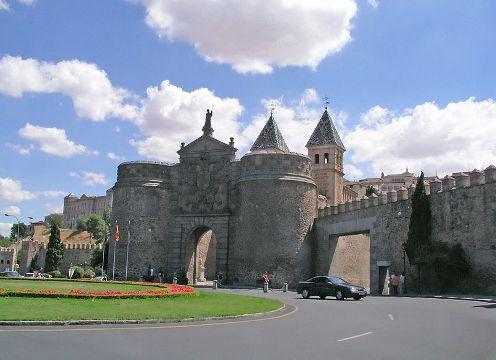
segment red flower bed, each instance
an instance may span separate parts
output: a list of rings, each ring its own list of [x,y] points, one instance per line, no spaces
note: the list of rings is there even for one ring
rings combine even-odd
[[[114,281],[108,281],[107,283],[134,285],[139,285],[145,288],[142,290],[118,291],[112,290],[97,291],[73,290],[68,291],[48,290],[43,289],[41,290],[12,290],[0,288],[0,296],[23,297],[37,297],[60,298],[79,298],[83,299],[88,298],[109,299],[114,298],[157,298],[161,297],[196,296],[198,294],[194,288],[186,286],[166,284]],[[103,283],[89,280],[78,280],[82,282],[95,282],[101,284]],[[159,289],[145,289],[152,286],[161,288]]]

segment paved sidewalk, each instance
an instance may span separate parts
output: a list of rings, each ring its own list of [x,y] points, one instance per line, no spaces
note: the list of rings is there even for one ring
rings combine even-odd
[[[447,299],[458,300],[473,301],[477,301],[491,303],[496,303],[496,296],[486,295],[481,295],[465,294],[461,295],[455,294],[445,294],[441,295],[431,294],[406,294],[402,296],[383,295],[386,297],[399,297],[422,298],[430,298]]]

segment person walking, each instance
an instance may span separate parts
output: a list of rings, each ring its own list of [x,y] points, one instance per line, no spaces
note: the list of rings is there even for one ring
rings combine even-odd
[[[269,275],[267,271],[265,271],[263,275],[264,287],[264,292],[267,292],[269,289],[269,284],[270,280]]]
[[[398,284],[399,294],[401,296],[403,296],[405,292],[405,274],[406,273],[402,272],[399,277],[399,286]]]
[[[398,295],[398,291],[399,279],[397,272],[394,272],[393,276],[392,277],[392,283],[393,291],[393,295],[397,296]]]

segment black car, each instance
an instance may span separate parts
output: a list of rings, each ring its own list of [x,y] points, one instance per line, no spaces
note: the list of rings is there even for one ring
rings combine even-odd
[[[303,298],[307,299],[311,296],[318,296],[322,299],[324,299],[328,296],[335,296],[337,300],[342,300],[346,298],[352,298],[356,300],[359,300],[367,295],[366,291],[364,287],[350,284],[338,277],[330,276],[317,276],[298,283],[297,289],[297,293],[302,295]]]

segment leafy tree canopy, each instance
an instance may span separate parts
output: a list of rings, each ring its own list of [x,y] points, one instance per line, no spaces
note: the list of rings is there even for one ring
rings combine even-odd
[[[45,221],[51,226],[55,224],[56,225],[60,228],[62,228],[63,222],[63,215],[59,214],[51,214],[45,217]]]
[[[0,247],[7,247],[9,246],[14,242],[11,238],[0,235]]]
[[[374,186],[370,185],[368,186],[367,186],[366,190],[366,194],[364,194],[368,197],[369,197],[373,194],[376,194],[377,196],[377,190]]]
[[[30,234],[29,227],[28,225],[24,223],[20,223],[19,226],[19,239],[22,239],[28,237]],[[12,225],[11,231],[10,235],[11,239],[17,239],[17,231],[18,225],[17,223]]]

